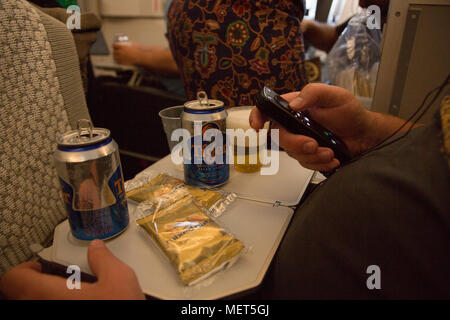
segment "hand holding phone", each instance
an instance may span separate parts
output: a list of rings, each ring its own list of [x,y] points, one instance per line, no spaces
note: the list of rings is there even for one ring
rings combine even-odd
[[[333,150],[335,156],[342,165],[349,161],[352,157],[350,152],[343,141],[331,131],[325,128],[310,118],[307,111],[294,111],[289,106],[289,102],[284,99],[268,87],[264,87],[262,91],[256,96],[256,106],[263,114],[276,121],[292,133],[308,136],[316,140],[319,146],[329,148]]]

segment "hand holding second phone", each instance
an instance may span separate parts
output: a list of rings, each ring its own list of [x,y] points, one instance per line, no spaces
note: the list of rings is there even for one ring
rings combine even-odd
[[[344,141],[352,155],[357,155],[376,143],[372,133],[375,117],[373,113],[364,108],[352,94],[346,90],[338,87],[321,84],[309,84],[299,92],[293,92],[281,96],[290,102],[290,108],[297,111],[308,109],[310,115],[313,119],[324,127],[332,131]],[[331,171],[340,165],[339,161],[335,158],[332,149],[319,147],[317,141],[309,137],[290,133],[276,122],[272,128],[280,130],[280,146],[292,157],[299,161],[302,166],[309,169],[323,171]],[[250,116],[250,124],[255,129],[260,129],[268,119],[255,107]]]

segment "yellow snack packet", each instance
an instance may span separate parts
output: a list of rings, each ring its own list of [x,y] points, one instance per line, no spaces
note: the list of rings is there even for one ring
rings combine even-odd
[[[148,182],[138,187],[127,192],[127,198],[140,203],[145,201],[149,205],[153,203],[154,210],[159,210],[177,201],[188,194],[191,194],[195,199],[196,203],[199,207],[213,216],[216,217],[222,213],[228,204],[234,200],[236,194],[223,194],[214,190],[202,189],[197,187],[185,185],[183,181],[174,178],[166,174],[160,174]]]
[[[183,181],[173,178],[165,174],[160,174],[147,183],[141,186],[126,192],[127,198],[133,200],[137,202],[141,202],[146,200],[155,201],[161,196],[173,191],[176,187],[184,184]]]
[[[193,197],[189,195],[169,206],[157,212],[152,213],[136,221],[154,240],[176,269],[179,277],[184,285],[191,285],[233,263],[244,247],[243,243],[227,232],[199,208],[195,203]]]
[[[218,192],[210,190],[204,190],[196,187],[190,186],[186,186],[189,193],[196,199],[198,204],[202,207],[207,209],[211,208],[214,204],[222,198],[222,194]]]

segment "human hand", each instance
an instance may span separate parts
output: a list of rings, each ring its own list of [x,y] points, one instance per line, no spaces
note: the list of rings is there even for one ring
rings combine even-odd
[[[312,21],[307,19],[303,19],[301,22],[301,27],[303,34],[307,33],[309,30],[311,26],[312,22]]]
[[[304,87],[302,91],[289,93],[281,96],[290,102],[290,107],[297,111],[307,109],[312,119],[333,132],[342,139],[352,154],[357,155],[374,144],[371,132],[374,118],[372,113],[365,109],[351,93],[344,89],[323,84],[310,84]],[[331,171],[340,165],[339,161],[334,157],[334,152],[329,148],[319,147],[317,141],[309,137],[290,133],[277,123],[271,127],[279,130],[279,144],[289,155],[299,161],[302,166],[313,170],[326,171]],[[252,111],[250,117],[250,123],[253,129],[260,129],[269,119],[255,107]]]
[[[27,262],[17,266],[8,271],[0,280],[0,290],[8,299],[83,299],[101,300],[104,299],[125,299],[130,300],[141,299],[145,299],[135,274],[131,268],[114,256],[101,240],[93,240],[88,248],[88,260],[91,270],[97,277],[97,282],[93,283],[81,283],[81,289],[68,290],[66,283],[67,279],[60,277],[41,273],[42,266],[36,262]]]
[[[113,43],[113,56],[116,63],[123,65],[138,65],[140,60],[140,55],[142,51],[142,46],[137,43],[132,42],[127,44],[121,43]]]

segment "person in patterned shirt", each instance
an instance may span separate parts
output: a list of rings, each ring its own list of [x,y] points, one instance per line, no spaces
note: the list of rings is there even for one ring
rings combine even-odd
[[[197,91],[205,91],[209,97],[223,101],[226,107],[252,105],[257,92],[267,85],[279,93],[284,93],[301,90],[307,82],[304,66],[304,50],[301,23],[304,13],[303,1],[281,1],[270,0],[264,1],[232,0],[218,1],[188,1],[174,0],[168,12],[168,37],[171,49],[181,73],[188,99],[195,99]]]

